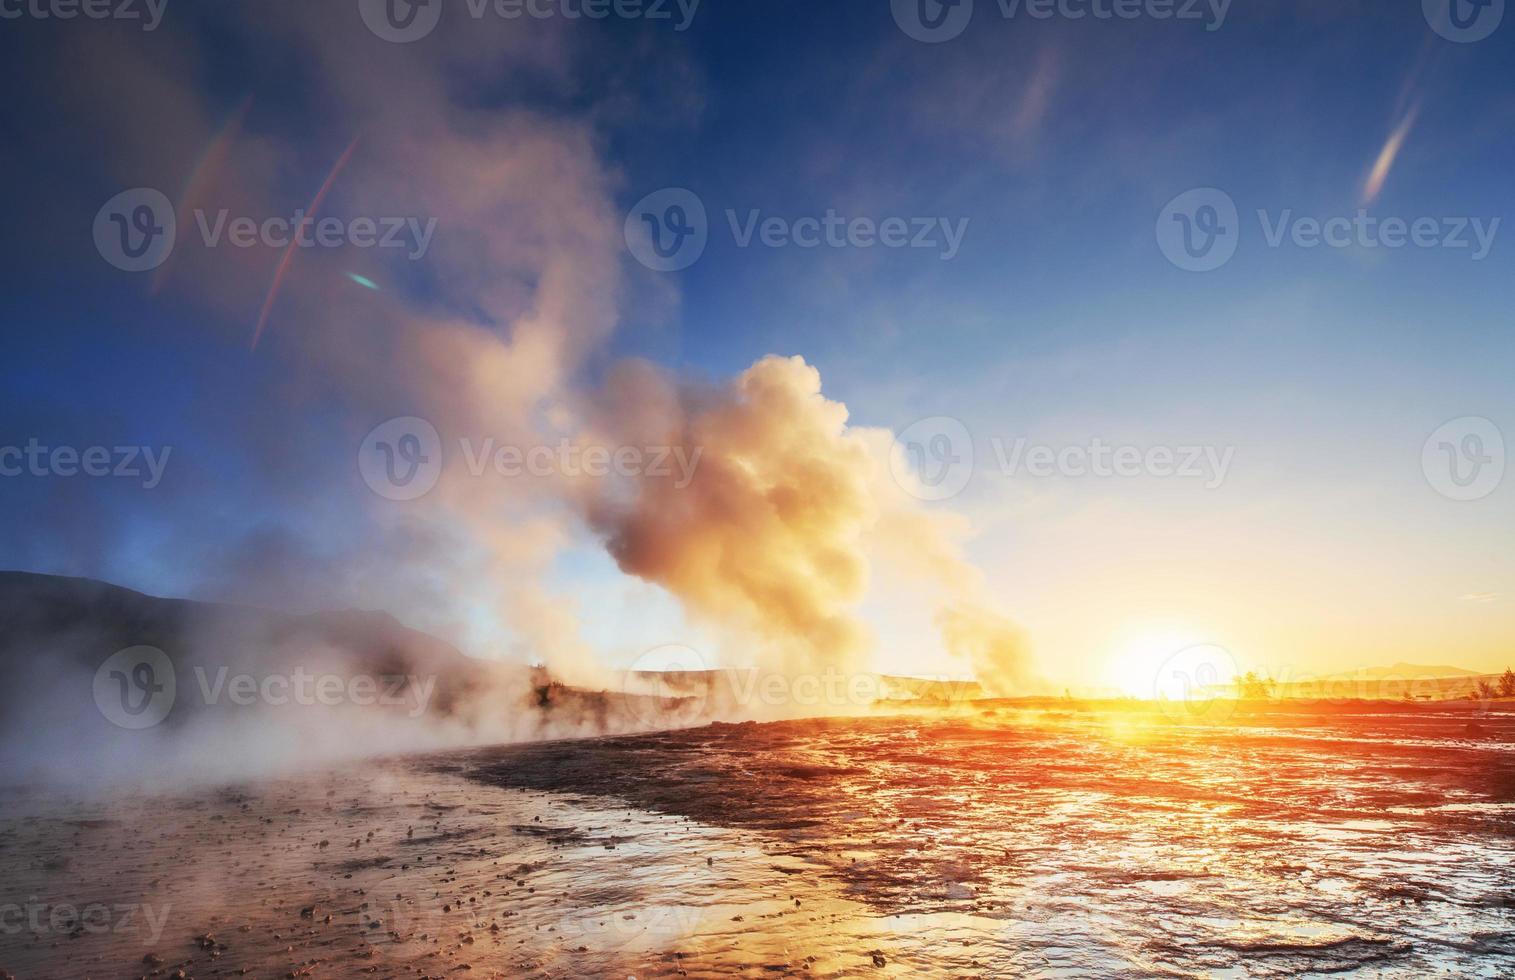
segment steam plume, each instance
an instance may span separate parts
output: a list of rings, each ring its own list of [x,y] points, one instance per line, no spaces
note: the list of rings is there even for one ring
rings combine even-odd
[[[196,202],[239,215],[284,215],[303,205],[337,149],[362,137],[322,212],[435,218],[439,231],[424,264],[385,271],[376,257],[316,249],[291,266],[255,354],[244,351],[279,256],[266,250],[202,249],[186,234],[162,290],[163,302],[185,304],[275,379],[255,405],[234,406],[247,430],[217,437],[242,451],[271,513],[249,538],[261,549],[251,561],[235,542],[207,550],[199,542],[226,534],[213,487],[190,487],[160,541],[168,565],[201,553],[198,581],[216,583],[216,598],[270,597],[270,584],[286,580],[302,605],[382,607],[469,650],[547,662],[559,677],[579,684],[605,684],[597,653],[581,638],[575,602],[546,585],[552,562],[584,528],[598,536],[621,571],[667,589],[693,618],[733,638],[731,652],[784,673],[865,669],[873,638],[860,613],[877,561],[898,561],[923,579],[947,650],[1005,694],[1033,682],[1022,643],[961,550],[962,523],[923,509],[890,475],[891,434],[849,424],[848,408],[824,395],[819,371],[799,357],[764,357],[727,383],[696,382],[635,360],[605,369],[600,359],[625,297],[618,177],[601,159],[601,107],[546,114],[482,103],[477,92],[563,85],[594,53],[594,34],[540,24],[532,38],[444,18],[438,37],[416,46],[385,45],[365,33],[351,8],[290,4],[276,22],[232,9],[225,15],[252,41],[293,51],[269,64],[301,63],[304,132],[280,132],[262,112],[278,97],[281,79],[250,79],[257,99],[235,130],[222,126],[229,107],[210,97],[202,58],[157,59],[137,38],[83,34],[69,61],[112,65],[108,90],[71,91],[72,107],[109,130],[119,184],[179,186],[204,143],[228,141],[219,172],[196,174]],[[471,477],[455,447],[460,436],[518,446],[557,442],[678,449],[696,468],[688,485],[657,473],[599,479],[563,476],[501,484]],[[429,419],[452,448],[436,490],[403,505],[374,497],[353,480],[350,450],[378,421],[412,413]],[[378,292],[351,289],[347,273],[357,263],[371,280],[395,280],[421,269],[424,286]],[[302,521],[320,525],[319,553],[266,546],[302,539]],[[312,501],[352,501],[362,505],[331,507],[352,522],[306,515]],[[314,414],[338,413],[340,431],[310,425]],[[140,118],[161,119],[160,131],[122,124]],[[483,608],[499,623],[481,625],[465,611]]]

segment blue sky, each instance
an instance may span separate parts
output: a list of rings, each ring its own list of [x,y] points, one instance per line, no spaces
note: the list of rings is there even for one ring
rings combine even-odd
[[[1218,643],[1279,672],[1406,659],[1503,667],[1515,600],[1508,482],[1475,501],[1448,500],[1421,470],[1423,442],[1450,419],[1483,418],[1514,434],[1511,246],[1501,225],[1484,259],[1463,248],[1270,247],[1259,216],[1415,218],[1502,220],[1514,211],[1515,23],[1471,44],[1438,37],[1415,2],[1235,2],[1216,31],[1199,22],[1006,19],[982,0],[962,35],[935,45],[910,39],[882,1],[702,5],[685,32],[663,22],[542,20],[487,25],[500,54],[446,67],[440,91],[486,116],[529,115],[538,130],[572,126],[611,234],[643,195],[671,186],[691,190],[708,210],[710,244],[693,266],[672,274],[645,269],[621,246],[614,323],[574,368],[587,385],[626,355],[717,382],[771,353],[804,355],[857,424],[901,431],[923,417],[951,416],[969,431],[980,464],[960,495],[924,506],[963,513],[975,529],[966,549],[1060,682],[1110,677],[1110,661],[1155,636]],[[175,459],[160,490],[56,477],[0,480],[8,527],[0,534],[0,565],[105,577],[152,591],[330,604],[385,604],[394,596],[352,569],[373,521],[347,449],[370,423],[419,409],[418,395],[351,390],[293,370],[322,321],[302,298],[276,310],[265,346],[244,343],[277,256],[223,274],[250,285],[219,300],[150,288],[96,255],[89,227],[104,200],[133,185],[181,189],[218,126],[252,96],[236,155],[256,159],[281,210],[307,203],[350,138],[338,92],[303,44],[368,61],[376,78],[401,58],[437,56],[448,30],[407,46],[377,42],[347,8],[326,33],[284,30],[277,4],[168,10],[162,28],[24,19],[3,25],[7,125],[14,135],[0,159],[12,225],[0,239],[9,277],[0,305],[0,443],[172,444]],[[609,656],[700,633],[658,587],[621,575],[585,528],[552,561],[552,588],[580,599],[581,632]],[[993,471],[993,445],[1023,439],[1057,448],[1088,443],[1233,447],[1235,460],[1218,488],[1179,478],[1024,477]],[[821,216],[967,222],[961,249],[737,247],[726,211],[792,220]],[[1165,205],[1187,189],[1220,188],[1239,210],[1236,255],[1215,271],[1187,272],[1165,258],[1153,230]],[[331,292],[355,316],[388,317],[395,304],[472,316],[480,308],[442,260],[399,263],[357,257],[380,293]],[[897,614],[877,596],[865,603],[886,667],[936,670],[926,614]],[[1364,183],[1391,132],[1414,113],[1377,198],[1364,204]],[[334,182],[333,212],[382,213],[388,201],[363,196],[344,174]],[[244,578],[288,559],[308,571],[294,594]],[[477,618],[442,601],[426,623]],[[310,262],[291,271],[292,296],[314,272]],[[161,63],[172,86],[137,69]],[[384,125],[404,131],[404,104]]]

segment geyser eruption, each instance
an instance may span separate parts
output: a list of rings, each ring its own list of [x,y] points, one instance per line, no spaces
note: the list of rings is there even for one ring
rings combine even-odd
[[[891,553],[940,595],[936,620],[947,653],[972,669],[984,686],[998,693],[1024,693],[1035,681],[1020,632],[986,600],[981,574],[962,558],[945,520],[933,519],[889,474],[890,433],[848,425],[847,406],[824,397],[819,371],[799,357],[764,357],[726,385],[686,383],[644,362],[624,363],[592,398],[595,435],[625,444],[669,443],[701,461],[693,482],[682,488],[667,480],[592,483],[575,488],[574,498],[622,570],[667,588],[694,615],[731,631],[761,638],[755,647],[759,667],[791,675],[866,669],[871,633],[856,611],[868,592],[872,563]]]
[[[877,503],[869,492],[874,462],[865,443],[847,428],[847,408],[822,396],[820,373],[800,358],[765,357],[725,386],[685,384],[644,362],[627,363],[614,372],[602,391],[593,394],[596,423],[612,441],[636,446],[665,441],[699,454],[699,468],[689,485],[681,489],[668,480],[642,479],[631,485],[603,482],[578,488],[575,498],[621,570],[667,588],[695,616],[757,637],[756,651],[769,666],[790,674],[830,666],[856,670],[862,663],[870,635],[855,613],[868,585],[868,561],[862,541],[877,517]]]
[[[159,290],[162,304],[184,306],[271,379],[252,403],[232,406],[246,437],[231,441],[266,507],[238,540],[208,487],[186,483],[144,562],[182,567],[189,596],[284,607],[381,609],[474,655],[546,665],[559,681],[604,689],[617,683],[581,627],[582,609],[552,581],[553,563],[592,534],[622,572],[665,589],[699,627],[720,637],[710,662],[793,675],[868,671],[876,639],[862,611],[883,563],[917,578],[924,619],[936,618],[945,652],[999,693],[1023,693],[1034,681],[1019,637],[961,551],[962,523],[921,503],[891,477],[891,433],[850,423],[847,406],[825,396],[819,370],[799,357],[764,356],[730,380],[698,381],[641,361],[603,361],[632,284],[620,232],[626,189],[602,159],[604,114],[591,105],[578,112],[493,111],[473,96],[569,78],[598,52],[585,32],[545,24],[536,44],[444,18],[434,44],[378,47],[333,6],[296,5],[275,26],[251,12],[229,11],[229,25],[261,43],[283,46],[303,67],[300,115],[277,115],[279,86],[249,79],[260,95],[235,128],[222,125],[228,110],[186,33],[184,58],[164,61],[133,37],[84,34],[66,42],[71,57],[114,66],[80,81],[71,108],[111,134],[113,178],[124,186],[180,184],[204,145],[228,144],[196,178],[192,206],[209,214],[278,215],[307,202],[334,153],[361,133],[362,141],[331,188],[322,213],[410,215],[437,225],[423,264],[336,249],[302,254],[288,272],[255,353],[244,352],[279,253],[198,247],[188,234]],[[688,483],[649,473],[598,478],[558,473],[501,483],[471,474],[461,439],[475,444],[673,447],[695,466]],[[443,437],[444,465],[435,489],[419,500],[395,501],[369,493],[352,473],[351,452],[378,423],[401,416],[423,416]],[[172,111],[174,140],[120,123]],[[350,288],[353,269],[393,285],[380,292]],[[129,93],[157,92],[150,115]]]

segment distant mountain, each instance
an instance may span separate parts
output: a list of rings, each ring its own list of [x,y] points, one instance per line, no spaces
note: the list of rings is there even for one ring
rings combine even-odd
[[[236,605],[156,597],[95,580],[18,572],[0,572],[0,657],[65,656],[91,664],[97,652],[142,644],[161,647],[172,657],[200,657],[219,663],[235,660],[238,654],[262,657],[274,649],[293,653],[317,643],[348,654],[372,668],[455,670],[475,662],[435,637],[405,627],[389,613],[353,610],[302,615]]]
[[[288,757],[347,756],[453,745],[581,735],[656,727],[660,716],[634,698],[575,690],[553,683],[540,668],[473,659],[429,634],[408,628],[386,612],[351,611],[296,614],[252,607],[155,597],[94,580],[15,572],[0,573],[0,776],[99,766],[127,770],[159,763],[198,767],[223,762],[231,772],[255,768],[254,757],[281,756],[268,764],[283,764]]]
[[[80,667],[93,673],[112,653],[141,645],[162,650],[179,674],[252,671],[259,675],[300,670],[338,674],[366,673],[376,676],[436,676],[439,685],[436,709],[446,713],[457,705],[484,666],[434,637],[406,627],[388,613],[359,611],[295,614],[234,605],[155,597],[95,580],[15,572],[0,572],[0,666],[9,680],[0,698],[26,697],[29,691],[15,679],[66,675]]]
[[[1387,666],[1372,666],[1278,684],[1275,694],[1287,698],[1437,701],[1465,698],[1475,693],[1480,679],[1496,683],[1498,676],[1455,666],[1415,664],[1400,662]]]
[[[1399,662],[1392,665],[1367,667],[1326,675],[1326,679],[1367,677],[1376,678],[1432,678],[1469,677],[1482,676],[1482,672],[1446,665],[1425,665]]]

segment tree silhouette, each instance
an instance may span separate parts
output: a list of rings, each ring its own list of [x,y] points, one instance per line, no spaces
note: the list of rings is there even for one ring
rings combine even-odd
[[[1507,668],[1500,679],[1498,688],[1500,697],[1515,697],[1515,670]]]
[[[1249,671],[1239,680],[1239,692],[1242,699],[1267,699],[1273,696],[1274,682],[1270,679],[1265,679],[1253,671]]]
[[[1486,679],[1481,679],[1477,681],[1477,692],[1480,699],[1485,700],[1489,700],[1496,696],[1496,691],[1493,685]]]

